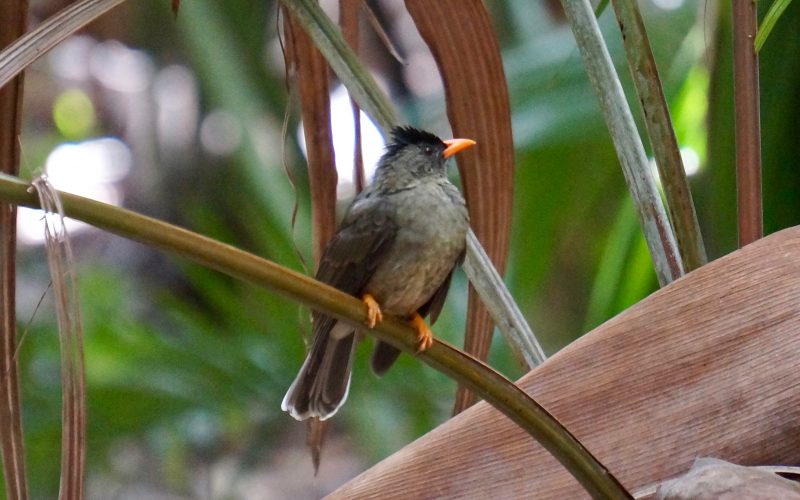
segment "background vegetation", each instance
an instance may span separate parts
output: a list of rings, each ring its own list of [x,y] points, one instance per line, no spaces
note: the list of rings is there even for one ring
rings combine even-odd
[[[305,427],[279,411],[280,401],[302,359],[309,312],[259,289],[98,231],[74,231],[74,246],[79,262],[87,361],[89,482],[91,496],[248,497],[268,491],[270,496],[319,496],[449,417],[455,384],[405,356],[383,380],[370,375],[366,363],[367,346],[362,346],[348,403],[336,417],[316,480],[304,448]],[[307,180],[298,133],[297,103],[286,87],[274,2],[192,0],[184,2],[175,20],[166,1],[127,2],[27,72],[23,121],[23,177],[31,178],[59,144],[117,136],[130,152],[131,171],[105,185],[119,191],[123,205],[241,247],[295,269],[303,269],[298,253],[311,262]],[[488,2],[500,38],[511,97],[517,161],[512,241],[506,282],[548,351],[554,351],[654,290],[657,283],[614,152],[569,30],[555,2]],[[661,1],[643,3],[645,19],[682,147],[696,156],[699,169],[690,179],[710,259],[734,250],[736,242],[730,17],[728,2]],[[35,497],[53,497],[57,491],[61,420],[58,343],[43,249],[31,240],[20,247],[18,318],[25,337],[19,352],[30,485]],[[761,53],[765,232],[797,224],[800,216],[796,109],[800,109],[800,34],[795,30],[800,12],[795,3],[785,13]],[[399,1],[369,2],[407,62],[396,62],[365,23],[361,53],[411,123],[448,135],[441,91],[432,62]],[[459,274],[435,333],[459,344],[466,307],[465,278]],[[618,32],[609,8],[600,21],[628,94],[632,96]],[[513,378],[522,372],[499,338],[489,362]],[[59,1],[33,4],[34,23],[63,6]],[[282,120],[289,107],[289,134],[282,135]],[[294,201],[300,203],[296,226],[291,224]],[[88,175],[75,164],[74,177]]]

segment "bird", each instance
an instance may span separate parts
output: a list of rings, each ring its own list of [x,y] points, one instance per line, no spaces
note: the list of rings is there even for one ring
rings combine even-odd
[[[417,333],[418,353],[432,346],[434,336],[423,318],[428,316],[432,325],[436,321],[447,295],[453,271],[464,260],[469,219],[465,200],[458,189],[447,178],[447,160],[456,153],[476,144],[471,138],[443,140],[431,133],[407,125],[391,129],[389,141],[375,171],[372,182],[353,199],[336,231],[322,252],[315,279],[363,300],[367,311],[367,326],[372,329],[388,314],[410,322]],[[356,343],[361,334],[354,327],[322,313],[314,312],[312,316],[313,341],[304,362],[282,401],[281,408],[297,420],[312,418],[327,419],[335,414],[347,398]],[[385,374],[401,352],[387,343],[377,341],[371,360],[372,371],[378,375]]]

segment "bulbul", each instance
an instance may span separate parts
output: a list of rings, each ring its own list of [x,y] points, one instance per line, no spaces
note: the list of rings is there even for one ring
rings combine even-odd
[[[435,322],[444,302],[454,269],[464,258],[469,218],[464,198],[447,177],[446,161],[452,155],[475,144],[471,139],[442,140],[433,134],[410,127],[399,127],[392,130],[391,139],[376,169],[372,183],[353,200],[336,232],[324,250],[315,278],[362,300],[367,308],[369,328],[373,328],[385,313],[410,321],[418,334],[418,350],[422,351],[433,345],[432,333],[423,318],[429,315],[431,323]],[[357,333],[353,327],[316,311],[313,315],[313,343],[304,363],[282,402],[282,409],[300,421],[314,416],[323,420],[332,416],[345,401],[349,387]],[[387,343],[377,342],[371,361],[372,370],[379,375],[385,373],[401,353]]]

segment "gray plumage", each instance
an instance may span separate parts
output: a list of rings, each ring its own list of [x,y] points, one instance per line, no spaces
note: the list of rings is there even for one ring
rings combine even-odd
[[[377,300],[383,313],[409,319],[416,312],[434,323],[445,300],[453,269],[463,260],[469,219],[464,199],[456,187],[448,182],[444,142],[432,134],[408,127],[393,129],[392,140],[380,161],[372,183],[354,199],[335,234],[323,252],[316,278],[347,293],[360,298],[366,292]],[[356,336],[354,328],[322,314],[313,313],[313,342],[308,355],[282,403],[282,408],[298,420],[314,417],[325,419],[333,415],[345,400],[349,387]],[[378,341],[372,359],[372,370],[382,375],[398,357],[399,350]]]

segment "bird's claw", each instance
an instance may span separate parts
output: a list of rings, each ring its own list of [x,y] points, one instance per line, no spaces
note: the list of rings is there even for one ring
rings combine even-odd
[[[417,313],[415,313],[411,321],[412,325],[417,332],[417,338],[418,342],[417,347],[417,353],[425,351],[433,345],[433,334],[432,332],[422,317]]]
[[[382,322],[383,318],[382,312],[379,304],[371,294],[366,293],[362,296],[362,300],[367,308],[367,326],[372,330],[378,323]]]

